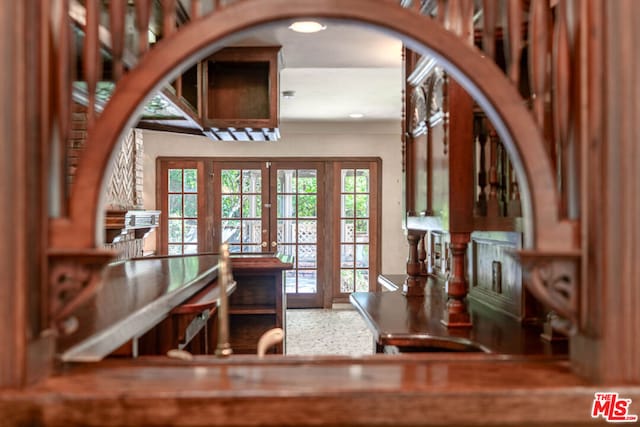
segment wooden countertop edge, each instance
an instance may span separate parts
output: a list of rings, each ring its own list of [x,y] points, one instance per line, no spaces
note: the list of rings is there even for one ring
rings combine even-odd
[[[577,426],[594,424],[590,414],[595,392],[614,391],[634,402],[630,408],[637,414],[640,400],[640,386],[590,385],[570,372],[566,361],[484,355],[473,357],[458,355],[448,362],[443,355],[414,357],[376,356],[361,359],[343,358],[290,358],[275,357],[259,360],[254,357],[240,357],[234,362],[221,362],[204,357],[188,362],[159,360],[155,363],[151,360],[86,365],[80,366],[25,390],[0,392],[0,418],[9,425],[104,425],[106,419],[110,425],[210,425],[213,419],[219,425],[307,426],[323,424],[351,426],[400,425],[428,426],[437,425]],[[469,383],[453,373],[465,367],[476,372],[487,373],[487,383]],[[201,377],[206,383],[190,389],[189,382],[197,382]],[[283,367],[304,375],[284,375]],[[162,387],[153,386],[162,380]]]

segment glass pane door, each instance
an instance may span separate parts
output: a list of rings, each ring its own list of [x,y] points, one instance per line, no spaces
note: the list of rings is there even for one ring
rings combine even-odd
[[[376,240],[372,235],[372,230],[377,230],[377,193],[374,189],[376,184],[373,165],[363,164],[344,164],[336,170],[336,185],[339,189],[336,195],[339,207],[337,220],[339,224],[338,242],[335,249],[338,255],[337,295],[346,296],[353,292],[366,292],[376,288],[371,284],[376,278],[377,273],[376,264]]]
[[[322,259],[322,206],[321,197],[322,169],[321,164],[306,162],[291,163],[280,162],[272,166],[272,196],[272,225],[276,231],[274,248],[277,252],[293,256],[295,260],[294,269],[285,272],[284,283],[287,295],[287,303],[289,307],[322,307],[322,283],[319,264]]]
[[[167,169],[166,182],[167,190],[166,209],[168,213],[167,230],[167,254],[172,255],[183,255],[194,254],[198,252],[198,216],[198,171],[196,167],[179,167],[183,165],[173,165]]]
[[[267,217],[263,213],[263,200],[267,199],[264,194],[265,190],[264,162],[254,162],[252,163],[218,163],[214,170],[214,180],[215,192],[218,203],[214,204],[216,222],[218,226],[219,243],[229,243],[229,251],[235,253],[253,253],[267,251],[268,231]]]

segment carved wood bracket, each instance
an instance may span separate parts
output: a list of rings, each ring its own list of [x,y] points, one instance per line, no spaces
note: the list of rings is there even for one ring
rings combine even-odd
[[[579,251],[560,252],[556,253],[537,251],[519,251],[515,256],[521,263],[523,270],[523,277],[527,287],[537,299],[556,312],[559,317],[552,319],[553,328],[569,335],[576,334],[578,322],[578,298],[580,263],[581,259]]]
[[[51,326],[56,329],[59,334],[66,335],[73,333],[78,327],[77,320],[73,315],[77,308],[84,304],[94,295],[101,285],[101,274],[104,266],[114,258],[115,252],[95,249],[83,251],[57,251],[49,253],[49,282],[50,286],[49,309],[49,317]]]

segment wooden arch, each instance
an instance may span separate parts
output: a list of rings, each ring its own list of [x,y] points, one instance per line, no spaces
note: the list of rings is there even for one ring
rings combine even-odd
[[[163,40],[144,56],[137,66],[119,81],[111,100],[89,133],[85,150],[81,157],[70,202],[68,218],[54,220],[51,225],[51,249],[91,249],[102,243],[102,195],[113,152],[117,149],[123,132],[135,123],[137,111],[154,90],[180,73],[182,67],[222,47],[222,42],[233,34],[279,21],[312,17],[352,21],[386,31],[400,38],[415,51],[436,57],[442,65],[471,95],[486,112],[502,139],[517,173],[521,191],[526,248],[538,251],[568,251],[576,246],[573,224],[559,220],[558,201],[553,172],[545,150],[541,133],[517,91],[495,64],[431,19],[404,8],[391,1],[351,0],[338,2],[334,0],[245,0],[226,7],[188,24],[169,37]]]

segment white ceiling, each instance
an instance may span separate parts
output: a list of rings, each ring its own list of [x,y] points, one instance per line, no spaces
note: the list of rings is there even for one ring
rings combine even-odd
[[[326,30],[313,34],[295,33],[287,28],[288,23],[255,31],[232,44],[236,46],[282,45],[282,66],[280,76],[280,91],[291,90],[297,92],[294,98],[280,99],[281,120],[379,120],[400,119],[402,106],[401,42],[384,34],[358,26],[332,22],[322,22],[328,26]],[[361,113],[365,115],[362,119],[351,119],[349,113]]]

